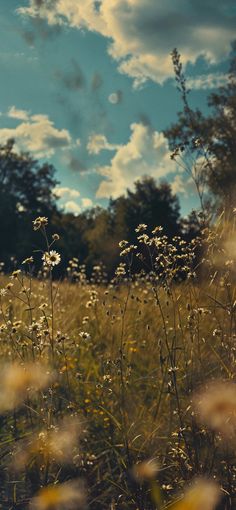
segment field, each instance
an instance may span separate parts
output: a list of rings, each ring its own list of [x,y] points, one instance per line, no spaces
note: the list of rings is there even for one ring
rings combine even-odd
[[[235,370],[235,282],[233,244],[225,239],[226,225],[205,233],[204,264],[198,257],[197,268],[193,270],[196,254],[202,241],[189,245],[177,239],[169,243],[159,228],[149,237],[143,224],[137,230],[137,247],[120,243],[124,254],[113,281],[105,282],[101,268],[96,267],[91,278],[87,280],[84,270],[75,259],[70,262],[67,277],[61,282],[53,278],[54,267],[61,259],[54,250],[58,236],[49,241],[46,234],[47,222],[41,217],[34,229],[41,229],[46,246],[43,250],[43,268],[36,279],[32,270],[34,262],[31,257],[13,271],[11,276],[1,275],[1,370],[2,378],[0,402],[1,420],[1,508],[6,509],[66,510],[82,508],[87,505],[93,510],[142,510],[172,508],[176,510],[213,510],[220,498],[219,509],[235,509],[235,443],[236,417]],[[146,269],[137,275],[131,272],[135,255]],[[232,240],[233,230],[227,227],[227,238]]]

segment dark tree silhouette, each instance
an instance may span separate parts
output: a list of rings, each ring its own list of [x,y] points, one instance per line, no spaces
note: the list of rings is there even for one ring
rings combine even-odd
[[[111,212],[116,219],[116,225],[119,224],[119,216],[122,215],[122,220],[125,227],[124,235],[131,241],[134,239],[134,231],[138,224],[143,223],[148,225],[149,231],[158,226],[162,226],[165,232],[168,236],[172,237],[180,233],[180,207],[178,197],[172,193],[171,187],[168,183],[164,182],[159,185],[157,185],[154,179],[147,176],[136,182],[134,191],[127,190],[127,196],[116,199],[110,203],[110,208]]]
[[[10,256],[25,257],[32,249],[32,220],[38,216],[48,216],[50,219],[56,210],[56,199],[53,193],[53,190],[57,182],[54,177],[55,170],[53,166],[46,163],[41,165],[27,153],[18,154],[14,149],[14,140],[9,140],[6,144],[0,147],[0,234],[1,238],[0,253],[0,259],[6,261]]]

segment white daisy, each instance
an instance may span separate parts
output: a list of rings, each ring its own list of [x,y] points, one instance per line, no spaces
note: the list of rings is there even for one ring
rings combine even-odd
[[[50,250],[52,251],[46,252],[44,253],[42,259],[44,263],[45,266],[49,266],[53,267],[59,264],[61,260],[61,256],[54,250]]]

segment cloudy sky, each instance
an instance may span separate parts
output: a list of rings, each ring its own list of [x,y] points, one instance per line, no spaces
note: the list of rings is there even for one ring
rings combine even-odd
[[[235,37],[236,15],[236,5],[234,0],[219,2],[212,0],[9,0],[0,0],[0,61],[1,69],[0,92],[0,144],[10,138],[15,137],[17,150],[27,150],[42,161],[48,160],[56,166],[59,184],[57,190],[61,206],[75,214],[94,204],[107,205],[109,197],[117,197],[144,174],[150,174],[158,180],[168,180],[179,195],[184,214],[196,205],[196,198],[185,174],[170,160],[168,142],[161,131],[175,121],[180,102],[173,77],[170,53],[176,46],[180,52],[191,89],[191,104],[206,110],[206,97],[214,88],[223,83],[227,72],[232,41]]]

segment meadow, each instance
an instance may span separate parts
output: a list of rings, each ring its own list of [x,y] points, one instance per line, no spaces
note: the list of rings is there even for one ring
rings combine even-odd
[[[120,242],[121,261],[112,280],[107,281],[102,267],[96,266],[91,277],[87,278],[85,269],[76,258],[70,261],[65,279],[58,281],[54,276],[55,266],[61,263],[57,247],[58,235],[47,237],[47,218],[38,217],[32,227],[42,233],[42,251],[17,264],[11,275],[2,274],[0,278],[0,307],[1,311],[0,342],[1,347],[0,448],[1,509],[65,510],[87,508],[94,510],[165,510],[226,510],[235,508],[236,466],[235,462],[236,426],[235,358],[236,316],[234,222],[228,223],[223,215],[213,228],[202,225],[202,236],[189,243],[180,238],[168,240],[159,226],[148,234],[147,226],[142,224],[136,227],[137,242],[132,246],[124,240]],[[36,257],[40,260],[42,268],[36,277],[34,267]]]

